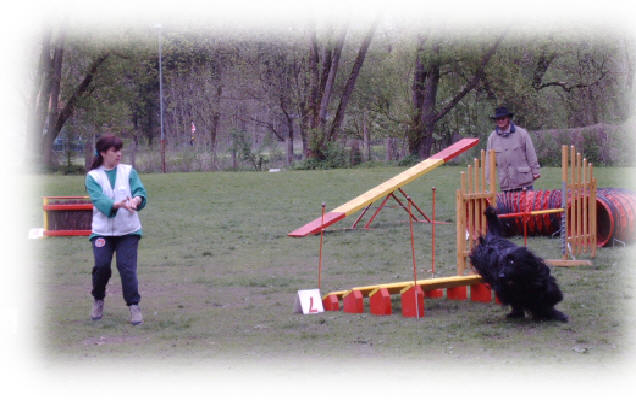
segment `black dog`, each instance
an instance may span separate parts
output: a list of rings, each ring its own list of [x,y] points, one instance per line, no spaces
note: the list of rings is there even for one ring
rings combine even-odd
[[[469,257],[472,264],[485,281],[493,288],[500,301],[505,305],[510,305],[512,310],[506,317],[511,318],[523,318],[528,311],[534,320],[556,320],[564,322],[568,322],[568,316],[553,307],[564,298],[554,277],[550,275],[550,269],[542,260],[525,247],[520,247],[502,237],[502,226],[494,208],[488,206],[485,212],[487,219],[487,235],[479,237],[479,245],[472,249]]]

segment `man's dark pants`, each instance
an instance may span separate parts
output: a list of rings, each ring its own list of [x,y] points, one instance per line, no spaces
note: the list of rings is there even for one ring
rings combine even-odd
[[[138,292],[137,267],[137,255],[139,235],[126,235],[122,236],[99,236],[94,238],[92,242],[95,264],[93,268],[92,275],[93,288],[92,293],[95,300],[103,300],[105,296],[105,288],[111,276],[111,263],[114,252],[116,255],[116,265],[121,277],[123,297],[128,306],[138,304],[140,300],[140,296]]]
[[[533,185],[528,185],[530,186],[527,186],[519,188],[504,190],[502,190],[503,193],[520,192],[524,191],[525,190],[533,190]]]

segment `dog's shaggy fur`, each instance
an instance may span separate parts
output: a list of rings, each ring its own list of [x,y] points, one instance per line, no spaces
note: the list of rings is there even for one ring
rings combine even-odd
[[[506,316],[510,318],[524,318],[527,311],[536,320],[556,320],[564,322],[568,321],[567,315],[555,309],[555,305],[563,299],[563,295],[554,277],[550,275],[550,269],[542,260],[525,247],[520,247],[502,237],[502,226],[494,208],[489,206],[486,210],[487,224],[487,235],[479,237],[479,244],[470,252],[470,261],[482,277],[493,289],[501,302],[512,307],[512,311]]]

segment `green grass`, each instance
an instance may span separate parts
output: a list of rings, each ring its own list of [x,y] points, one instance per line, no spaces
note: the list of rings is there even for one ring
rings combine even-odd
[[[425,317],[419,321],[400,317],[400,301],[395,297],[393,316],[332,312],[305,316],[291,312],[296,290],[317,287],[319,237],[291,238],[286,234],[319,216],[323,200],[329,211],[405,169],[396,166],[347,170],[262,172],[201,172],[140,175],[149,193],[149,205],[141,214],[145,234],[139,249],[139,277],[145,323],[136,327],[130,326],[116,268],[107,291],[105,318],[96,322],[89,320],[90,296],[91,247],[85,237],[51,238],[27,243],[36,260],[29,275],[34,277],[33,291],[39,294],[37,319],[38,352],[53,359],[80,360],[108,357],[117,359],[204,360],[238,359],[247,361],[307,357],[322,361],[361,358],[368,360],[430,360],[487,364],[587,365],[601,367],[621,360],[630,347],[634,282],[633,247],[600,249],[592,267],[560,268],[553,271],[566,297],[559,308],[570,315],[571,323],[508,322],[502,306],[465,301],[427,300]],[[362,285],[412,279],[408,220],[401,209],[385,208],[370,230],[349,230],[353,216],[337,224],[325,235],[322,277],[322,292]],[[431,186],[437,187],[437,219],[451,223],[437,225],[436,262],[439,276],[455,274],[455,194],[461,167],[444,166],[406,186],[405,190],[430,216]],[[28,205],[30,227],[42,226],[41,195],[84,194],[82,176],[34,176],[35,194]],[[414,225],[418,278],[430,275],[430,224]],[[600,187],[636,187],[628,178],[635,170],[625,168],[595,168]],[[559,240],[540,237],[530,238],[527,245],[546,258],[559,257]],[[560,169],[544,168],[537,188],[560,188]]]

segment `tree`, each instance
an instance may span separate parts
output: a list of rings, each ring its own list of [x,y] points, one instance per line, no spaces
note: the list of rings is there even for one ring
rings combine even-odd
[[[301,86],[302,58],[298,44],[293,39],[287,41],[281,40],[263,45],[259,52],[259,66],[258,77],[261,89],[256,91],[263,94],[254,94],[253,98],[263,101],[268,112],[265,119],[252,118],[257,124],[266,128],[280,141],[287,143],[286,156],[287,165],[292,165],[294,158],[294,131],[295,122],[300,116],[301,101],[302,97],[299,93],[303,90]]]
[[[517,111],[515,118],[524,126],[531,129],[541,129],[563,127],[578,127],[590,125],[603,121],[616,122],[626,117],[628,107],[622,96],[621,82],[628,82],[629,71],[624,67],[620,42],[600,41],[592,37],[558,37],[554,35],[537,35],[532,37],[516,38],[517,44],[503,46],[489,65],[483,85],[491,97],[499,103],[505,103]],[[606,109],[611,103],[613,111]]]
[[[353,114],[353,129],[349,131],[357,137],[364,140],[367,157],[370,155],[370,140],[386,139],[388,148],[387,155],[389,160],[395,159],[397,155],[397,143],[404,140],[405,135],[412,123],[413,108],[411,86],[415,50],[414,41],[411,36],[403,32],[383,32],[368,50],[365,67],[361,72],[356,83],[356,89],[352,95],[349,114]],[[394,37],[399,37],[400,41],[395,41]]]
[[[42,165],[50,168],[56,165],[52,150],[53,143],[64,127],[71,123],[81,131],[106,129],[122,135],[131,130],[131,105],[135,100],[133,95],[136,85],[136,75],[130,72],[139,68],[139,57],[134,56],[138,49],[130,46],[121,36],[113,43],[105,43],[71,33],[60,32],[56,34],[46,34],[40,48],[40,69],[39,88],[35,96],[34,107],[35,121],[32,125],[33,135],[37,140]],[[144,57],[146,53],[142,52],[140,57]]]
[[[346,28],[341,28],[334,42],[327,44],[320,50],[315,28],[309,33],[309,51],[306,68],[308,78],[307,83],[308,87],[305,93],[303,116],[304,130],[310,137],[307,157],[321,160],[325,158],[326,144],[336,140],[341,129],[346,109],[366,56],[367,51],[378,24],[378,19],[371,24],[362,40],[355,60],[346,83],[338,100],[338,104],[335,115],[329,126],[327,121],[328,109],[332,98],[346,32]]]
[[[486,67],[498,48],[503,38],[502,34],[490,46],[486,48],[478,59],[470,58],[463,60],[458,58],[451,52],[443,55],[443,43],[442,39],[419,37],[416,53],[414,77],[413,82],[413,102],[415,110],[412,129],[409,136],[409,151],[421,159],[430,157],[434,131],[437,123],[450,111],[471,91],[477,88],[484,77]],[[451,95],[438,108],[438,90],[443,74],[455,79],[464,79],[464,85]]]
[[[386,138],[392,154],[410,152],[421,159],[462,135],[483,136],[493,128],[488,116],[495,105],[506,104],[515,111],[515,121],[530,130],[584,126],[599,122],[618,123],[629,117],[631,111],[628,100],[634,75],[633,60],[626,40],[596,39],[592,35],[574,38],[540,33],[528,38],[510,31],[497,37],[486,35],[479,41],[450,33],[413,35],[394,25],[376,29],[377,22],[358,32],[345,25],[311,27],[300,35],[283,35],[267,38],[220,34],[210,31],[167,31],[164,43],[164,92],[166,136],[173,151],[210,152],[212,161],[218,151],[232,147],[232,131],[241,131],[251,151],[262,148],[270,138],[287,144],[287,164],[293,163],[294,141],[301,137],[304,155],[315,160],[329,159],[334,142],[340,147],[346,138],[364,139],[367,158],[371,139]],[[151,148],[159,130],[158,56],[154,34],[140,35],[129,32],[110,38],[53,31],[44,32],[38,51],[40,61],[34,70],[34,90],[30,102],[34,116],[28,128],[39,149],[33,151],[48,165],[54,165],[51,146],[60,131],[90,140],[95,134],[109,130],[136,144],[144,139]],[[189,147],[192,123],[196,123],[196,136]],[[91,146],[87,145],[86,160],[92,158]]]
[[[36,125],[37,129],[43,127],[44,134],[41,141],[41,153],[44,157],[43,164],[50,167],[53,163],[52,154],[52,145],[64,125],[73,114],[78,104],[84,96],[90,96],[95,89],[93,82],[100,66],[111,56],[110,51],[102,51],[95,55],[84,72],[81,81],[70,89],[68,97],[62,98],[62,71],[64,56],[65,35],[61,34],[55,38],[51,38],[49,43],[43,43],[42,48],[41,60],[46,71],[42,80],[42,90],[38,96],[43,100],[38,102],[38,109],[35,113],[40,119]],[[45,98],[48,103],[47,112],[43,112]]]

